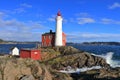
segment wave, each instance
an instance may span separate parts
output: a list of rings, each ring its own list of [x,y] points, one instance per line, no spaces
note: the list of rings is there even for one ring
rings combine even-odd
[[[100,55],[92,54],[92,55],[104,58],[105,60],[106,58],[106,62],[112,67],[115,68],[116,67],[120,67],[120,61],[114,60],[112,59],[114,54],[113,52],[108,52],[105,56],[104,54]],[[60,70],[59,72],[66,73],[78,73],[83,72],[94,69],[100,69],[102,67],[98,66],[94,66],[89,68],[87,67],[80,68],[74,69],[69,66],[64,70]]]
[[[92,55],[104,58],[105,60],[106,58],[106,61],[111,67],[115,68],[116,67],[120,67],[120,61],[116,60],[114,60],[112,59],[114,54],[113,52],[108,52],[105,56],[105,54],[100,55],[92,54]]]
[[[67,70],[65,69],[65,70],[61,70],[59,72],[62,72],[62,73],[80,73],[80,72],[84,72],[89,70],[92,70],[92,69],[100,69],[101,68],[100,66],[94,66],[89,68],[88,67],[78,68],[77,69],[74,69],[69,66],[67,67],[68,68]],[[69,68],[68,67],[69,67]]]
[[[111,67],[115,68],[116,67],[120,67],[120,61],[116,60],[114,60],[112,59],[114,54],[113,52],[108,52],[105,57],[107,63],[110,64]]]

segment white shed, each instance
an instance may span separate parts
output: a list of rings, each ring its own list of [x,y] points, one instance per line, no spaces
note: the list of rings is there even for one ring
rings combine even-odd
[[[10,54],[15,56],[19,56],[19,49],[17,47],[13,47],[11,50]]]

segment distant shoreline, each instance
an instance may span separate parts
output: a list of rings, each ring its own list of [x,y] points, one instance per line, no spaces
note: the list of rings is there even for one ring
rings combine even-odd
[[[71,42],[66,44],[71,44],[84,45],[120,45],[120,42],[89,42],[77,43],[73,43]]]
[[[120,42],[84,42],[80,43],[68,42],[67,45],[73,44],[82,45],[120,45]],[[41,44],[41,42],[35,41],[31,42],[27,41],[23,42],[11,41],[4,41],[0,42],[0,44]]]
[[[40,44],[40,42],[0,42],[0,44]]]

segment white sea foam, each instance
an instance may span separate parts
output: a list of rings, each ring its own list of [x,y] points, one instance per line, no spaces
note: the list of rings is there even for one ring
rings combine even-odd
[[[112,52],[108,52],[105,57],[107,63],[111,65],[113,62],[112,58],[114,53]]]
[[[114,54],[113,52],[109,52],[105,55],[101,54],[103,55],[99,55],[93,54],[92,55],[104,58],[105,60],[106,58],[106,61],[109,65],[110,63],[110,66],[114,68],[115,67],[120,67],[120,61],[114,60],[112,58]],[[67,73],[77,73],[84,72],[88,70],[96,69],[100,69],[102,67],[98,66],[94,66],[90,68],[86,67],[81,68],[73,69],[69,66],[67,70],[65,69],[66,70],[61,70],[58,72]]]
[[[120,67],[120,61],[114,60],[112,59],[114,54],[113,52],[109,52],[105,55],[101,54],[103,55],[99,55],[93,54],[92,55],[104,58],[105,60],[106,58],[106,61],[110,66],[114,68],[115,67]]]
[[[94,69],[100,69],[102,67],[98,66],[94,66],[89,68],[87,67],[79,68],[75,69],[71,69],[73,68],[66,70],[61,70],[58,72],[67,73],[78,73],[83,72]]]
[[[120,61],[114,60],[112,58],[114,53],[112,52],[108,52],[110,53],[107,53],[106,57],[106,61],[109,65],[110,64],[111,67],[120,67]]]

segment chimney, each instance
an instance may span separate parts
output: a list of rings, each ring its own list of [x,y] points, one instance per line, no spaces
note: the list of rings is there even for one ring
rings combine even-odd
[[[52,32],[52,30],[50,30],[50,35]]]

